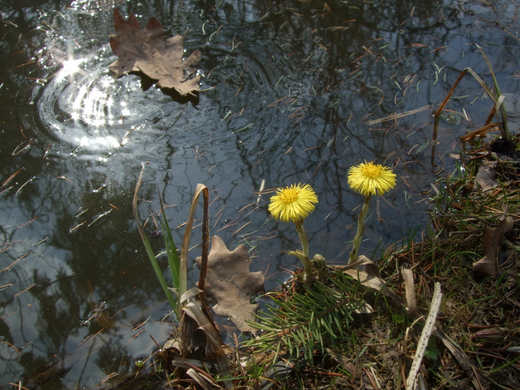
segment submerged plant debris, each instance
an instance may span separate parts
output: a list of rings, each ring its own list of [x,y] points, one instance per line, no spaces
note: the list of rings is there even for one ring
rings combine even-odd
[[[119,77],[130,72],[141,72],[156,81],[159,88],[174,89],[182,96],[193,95],[199,91],[200,76],[196,74],[201,57],[201,53],[196,49],[187,59],[183,60],[184,50],[183,44],[184,38],[179,34],[164,41],[162,24],[155,18],[150,18],[145,28],[142,29],[134,14],[130,14],[127,21],[116,8],[113,15],[115,28],[117,35],[110,36],[110,46],[119,59],[110,65],[109,69]]]

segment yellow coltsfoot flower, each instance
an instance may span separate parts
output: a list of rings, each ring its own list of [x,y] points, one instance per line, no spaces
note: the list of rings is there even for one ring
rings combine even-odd
[[[278,189],[276,195],[272,196],[268,209],[271,214],[277,219],[287,222],[291,221],[296,222],[305,217],[315,209],[314,204],[319,202],[316,194],[310,185],[302,185],[301,183],[297,185],[292,185],[289,187]]]
[[[373,162],[366,162],[350,168],[348,174],[348,182],[352,189],[366,197],[372,195],[382,195],[395,187],[396,183],[396,176],[392,171],[392,170],[384,166],[376,164]]]

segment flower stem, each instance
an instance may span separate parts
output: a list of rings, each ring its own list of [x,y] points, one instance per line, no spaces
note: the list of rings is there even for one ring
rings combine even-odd
[[[305,231],[303,225],[304,217],[294,222],[296,227],[297,232],[302,246],[302,250],[303,256],[297,256],[302,262],[304,266],[305,272],[305,279],[312,279],[312,268],[311,261],[309,257],[309,242]]]
[[[364,225],[365,219],[368,213],[370,200],[371,198],[371,194],[365,197],[363,204],[362,209],[358,218],[358,223],[357,232],[355,237],[353,241],[353,248],[349,258],[349,264],[357,260],[359,248],[361,243],[364,232]]]

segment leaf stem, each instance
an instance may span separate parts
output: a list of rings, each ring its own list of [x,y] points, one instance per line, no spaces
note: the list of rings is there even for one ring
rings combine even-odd
[[[302,250],[303,256],[299,255],[297,256],[301,261],[303,263],[305,272],[304,277],[305,280],[312,280],[312,266],[311,261],[309,257],[309,242],[305,231],[303,225],[304,218],[300,218],[300,219],[294,222],[300,241],[302,245]]]
[[[365,219],[368,213],[370,200],[371,198],[371,194],[365,197],[363,204],[362,209],[358,218],[358,223],[357,232],[355,237],[353,241],[353,248],[348,261],[349,264],[357,260],[359,248],[361,243],[364,232],[364,225]]]

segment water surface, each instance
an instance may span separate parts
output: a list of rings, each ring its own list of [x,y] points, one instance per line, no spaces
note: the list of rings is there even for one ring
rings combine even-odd
[[[2,56],[0,89],[1,115],[0,264],[1,269],[0,384],[30,380],[35,370],[59,359],[59,374],[41,388],[94,388],[109,374],[125,375],[135,369],[135,359],[144,358],[156,348],[150,334],[161,344],[172,329],[165,319],[169,309],[139,239],[131,211],[131,198],[142,162],[146,167],[139,211],[149,233],[155,230],[152,214],[158,210],[158,190],[168,206],[167,213],[173,227],[185,222],[194,188],[200,181],[211,189],[212,234],[219,234],[231,248],[243,242],[250,249],[252,269],[266,272],[266,289],[276,288],[299,263],[282,252],[299,247],[294,227],[271,220],[266,210],[269,195],[257,196],[263,180],[267,189],[301,182],[312,184],[321,202],[305,223],[313,253],[321,253],[334,265],[346,262],[361,199],[349,189],[345,177],[350,166],[371,159],[396,169],[398,188],[374,203],[361,252],[377,259],[381,250],[414,234],[419,238],[427,223],[425,192],[436,175],[451,173],[456,163],[452,156],[460,151],[458,137],[482,124],[492,106],[475,81],[468,77],[459,85],[456,98],[446,106],[458,120],[442,122],[432,166],[432,114],[462,70],[469,66],[490,83],[489,71],[475,44],[481,45],[489,57],[512,110],[518,111],[519,50],[518,5],[499,1],[492,9],[479,2],[356,2],[289,1],[275,5],[267,1],[138,1],[43,1],[17,2],[2,0]],[[186,55],[197,49],[203,53],[200,68],[203,76],[198,104],[178,103],[134,74],[115,79],[107,68],[116,59],[107,42],[113,31],[112,13],[114,2],[124,16],[133,11],[143,26],[152,15],[163,23],[166,36],[186,33]],[[370,125],[371,120],[422,108],[417,114]],[[194,232],[191,262],[199,254],[200,228]],[[183,228],[175,228],[175,237],[179,243]],[[157,253],[162,249],[161,240],[153,240]],[[512,116],[512,130],[518,130],[518,120]],[[101,312],[108,323],[94,317]],[[198,270],[190,268],[193,281]]]

